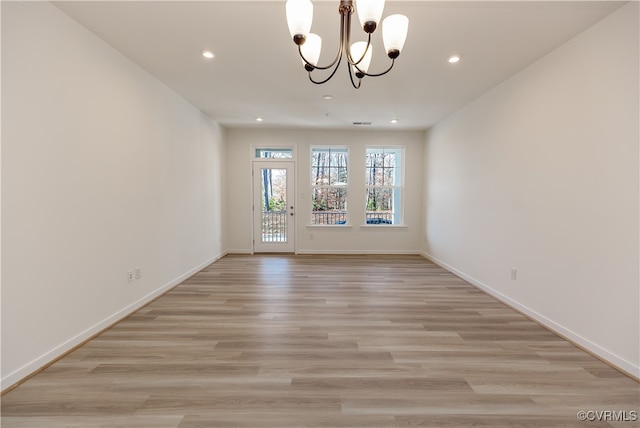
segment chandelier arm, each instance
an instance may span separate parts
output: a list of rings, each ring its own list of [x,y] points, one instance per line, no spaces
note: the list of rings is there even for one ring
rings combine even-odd
[[[314,69],[325,70],[329,69],[341,61],[342,56],[344,47],[345,21],[350,22],[350,14],[345,14],[341,13],[340,26],[340,31],[339,48],[337,53],[333,61],[329,65],[325,66],[319,66],[311,64],[304,56],[302,53],[301,46],[303,45],[298,45],[299,54],[304,63]]]
[[[341,43],[344,50],[346,54],[348,64],[352,63],[350,48],[351,28],[351,14],[345,17],[343,24],[343,28],[341,32]],[[343,33],[347,34],[343,37]]]
[[[338,62],[338,63],[342,56],[342,49],[341,46],[338,52],[338,53],[332,63],[326,66],[319,66],[311,64],[304,56],[301,51],[301,47],[299,44],[298,48],[300,57],[304,62],[307,65],[313,68],[313,69],[326,70],[332,67]]]
[[[347,53],[347,59],[349,63],[350,64],[356,66],[358,69],[357,65],[360,64],[365,57],[368,51],[371,47],[371,33],[369,33],[368,36],[367,45],[365,49],[364,50],[362,55],[358,61],[354,61],[352,57],[351,58],[351,53],[349,48],[346,49]],[[346,44],[350,44],[349,40]],[[359,68],[358,71],[360,71]]]
[[[392,59],[391,65],[384,71],[380,73],[371,73],[373,74],[362,72],[354,63],[354,67],[358,70],[357,71],[361,73],[365,76],[372,77],[379,77],[384,75],[391,71],[395,63],[395,59]]]
[[[345,26],[346,32],[346,38],[343,44],[343,48],[346,52],[347,59],[348,63],[357,67],[357,64],[360,64],[364,59],[368,51],[371,46],[371,41],[372,33],[367,33],[368,36],[366,48],[363,51],[362,55],[358,61],[354,61],[353,57],[351,55],[351,48],[350,50],[351,42],[351,31],[352,27],[351,20],[351,16],[350,13],[347,17],[347,21]],[[342,34],[341,37],[342,40]]]
[[[310,81],[315,84],[323,84],[329,81],[335,74],[340,65],[342,57],[341,55],[338,61],[330,75],[325,79],[321,81],[317,81],[313,80],[311,73],[312,72],[308,72],[309,78]]]
[[[361,85],[362,81],[361,77],[360,79],[359,77],[358,82],[357,85],[354,80],[354,78],[350,65],[347,65],[348,72],[352,86],[356,89],[359,89]]]
[[[349,45],[350,41],[350,21],[349,26],[347,30],[347,37],[345,41],[346,46],[345,51],[346,49],[347,65],[347,69],[351,84],[355,89],[359,89],[362,82],[362,78],[358,78],[357,85],[354,79],[353,71],[351,67],[352,61]],[[356,64],[353,66],[357,68]]]

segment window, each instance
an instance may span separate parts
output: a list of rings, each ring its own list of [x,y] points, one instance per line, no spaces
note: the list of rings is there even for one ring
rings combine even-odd
[[[255,157],[263,159],[293,159],[293,153],[292,149],[286,148],[257,148],[255,151]]]
[[[402,224],[402,209],[403,175],[402,171],[403,161],[403,149],[388,147],[369,147],[366,151],[366,208],[365,215],[367,224]]]
[[[322,147],[311,148],[311,195],[312,206],[311,225],[338,225],[347,223],[347,196],[348,174],[348,152],[346,148]]]

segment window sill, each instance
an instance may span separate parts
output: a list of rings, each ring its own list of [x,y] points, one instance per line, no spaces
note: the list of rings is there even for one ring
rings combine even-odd
[[[408,225],[400,225],[380,224],[365,224],[367,225],[362,225],[358,226],[362,229],[371,230],[379,229],[392,229],[399,230],[408,229]]]
[[[348,224],[340,224],[338,225],[306,225],[307,229],[352,229],[353,227],[352,225]]]

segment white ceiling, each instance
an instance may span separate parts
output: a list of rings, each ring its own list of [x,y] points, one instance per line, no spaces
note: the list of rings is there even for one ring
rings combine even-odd
[[[344,62],[332,80],[322,86],[309,82],[287,28],[284,1],[235,1],[80,1],[53,3],[225,127],[274,127],[351,128],[354,121],[373,122],[369,129],[426,129],[448,115],[581,32],[625,3],[610,1],[494,1],[387,1],[384,14],[401,13],[409,16],[409,35],[404,49],[393,70],[386,77],[366,78],[358,91],[351,87]],[[321,63],[327,63],[337,50],[339,16],[337,12],[338,0],[315,1],[313,30],[324,38]],[[388,60],[382,47],[381,36],[377,30],[374,40],[375,48],[370,73],[383,69]],[[203,61],[200,54],[203,49],[212,49],[217,54],[212,62]],[[453,53],[461,54],[463,60],[454,66],[445,60]],[[354,39],[364,39],[359,28],[354,28]],[[264,117],[264,123],[255,123],[256,116]],[[389,123],[393,117],[400,121],[395,126]],[[325,94],[333,95],[333,100],[323,100]]]

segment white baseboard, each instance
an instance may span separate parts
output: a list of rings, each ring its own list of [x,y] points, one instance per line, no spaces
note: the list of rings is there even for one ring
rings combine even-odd
[[[249,249],[232,249],[226,251],[226,254],[253,254],[253,250]]]
[[[398,250],[308,250],[302,249],[304,250],[297,250],[295,254],[307,255],[311,255],[315,254],[320,255],[388,255],[422,255],[421,253],[416,251]]]
[[[623,372],[637,379],[640,378],[640,367],[612,353],[569,329],[568,329],[543,315],[512,299],[496,290],[446,263],[424,252],[420,252],[422,256],[440,266],[473,285],[505,304],[521,313],[579,347]]]
[[[226,255],[226,251],[193,268],[150,293],[123,308],[105,319],[54,348],[4,377],[0,381],[2,391],[29,377],[56,360],[68,352],[126,317],[203,269]]]
[[[315,254],[322,255],[330,255],[334,254],[339,255],[391,255],[395,254],[402,255],[422,255],[422,253],[418,251],[396,250],[327,250],[305,249],[297,249],[294,254],[307,255],[311,255]],[[249,249],[231,249],[226,251],[226,254],[255,254],[253,250]]]

